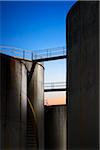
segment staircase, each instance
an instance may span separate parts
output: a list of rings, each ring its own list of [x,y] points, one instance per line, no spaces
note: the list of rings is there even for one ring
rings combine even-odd
[[[26,140],[26,149],[29,150],[38,150],[38,140],[37,129],[35,117],[34,117],[30,106],[28,102],[27,113],[27,125]]]
[[[38,150],[38,140],[37,125],[37,120],[35,112],[32,104],[30,99],[28,97],[27,100],[27,124],[26,139],[26,149],[29,150]],[[33,61],[32,66],[29,72],[28,73],[27,86],[29,87],[30,82],[36,65],[36,62],[34,62]]]

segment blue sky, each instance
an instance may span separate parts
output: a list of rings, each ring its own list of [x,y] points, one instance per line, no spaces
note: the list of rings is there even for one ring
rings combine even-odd
[[[27,2],[29,1],[23,2],[23,1],[18,2],[18,1],[7,2],[3,1],[5,2],[0,2],[0,5],[2,5],[1,10],[1,22],[0,26],[1,30],[1,34],[0,43],[3,44],[10,45],[26,49],[41,49],[61,46],[66,45],[66,38],[65,40],[66,35],[65,31],[66,21],[66,16],[68,11],[73,4],[75,2],[71,1],[48,1],[39,1],[35,1]]]
[[[75,2],[75,1],[23,1],[5,1],[1,2],[0,0],[0,11],[1,9],[0,18],[1,21],[0,26],[0,45],[5,45],[12,46],[24,49],[36,50],[40,49],[51,48],[62,46],[66,46],[66,17],[68,12],[71,7]],[[53,62],[55,61],[47,62],[45,64],[45,82],[61,81],[65,81],[66,79],[66,64],[65,60],[60,60]]]

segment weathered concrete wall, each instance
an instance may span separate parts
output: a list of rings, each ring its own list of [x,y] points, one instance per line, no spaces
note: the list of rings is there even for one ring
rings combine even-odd
[[[41,64],[37,63],[35,66],[34,72],[33,73],[32,78],[29,85],[28,90],[28,95],[34,107],[37,119],[38,136],[39,144],[39,150],[44,150],[44,68]]]
[[[1,130],[0,135],[1,139],[0,149],[8,149],[12,150],[17,149],[25,149],[26,143],[25,139],[26,129],[26,125],[27,107],[27,71],[25,67],[21,62],[16,60],[11,57],[4,55],[0,54],[0,71],[1,69],[0,76],[0,109],[0,132]]]
[[[64,105],[59,105],[57,106],[45,106],[45,149],[48,150],[66,150],[66,106]]]
[[[80,1],[75,4],[71,9],[67,17],[67,37],[68,59],[68,86],[69,90],[68,97],[68,106],[69,110],[68,115],[68,144],[69,150],[79,149],[80,150],[85,150],[89,149],[94,150],[98,149],[99,143],[99,2],[91,1]]]

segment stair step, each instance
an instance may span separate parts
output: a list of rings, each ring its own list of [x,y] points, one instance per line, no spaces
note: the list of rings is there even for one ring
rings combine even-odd
[[[36,137],[36,135],[26,135],[26,137]]]
[[[32,147],[36,146],[37,148],[37,144],[36,143],[34,144],[29,144],[27,143],[26,145],[27,147],[32,146],[30,147],[34,146]]]
[[[32,145],[36,144],[37,146],[37,143],[35,142],[29,142],[31,143],[26,143],[27,145],[32,144]]]
[[[32,140],[30,140],[27,142],[26,143],[36,143],[36,139],[35,141],[31,139]],[[29,142],[29,141],[30,141],[31,142]],[[33,141],[34,141],[35,142],[33,142]]]
[[[26,142],[26,144],[37,144],[36,141],[32,140],[33,141],[28,142],[30,141]]]
[[[29,134],[33,135],[37,135],[35,134],[37,133],[29,131],[25,133],[27,134],[25,135],[31,135]]]
[[[26,144],[27,147],[32,146],[30,147],[34,146],[32,147],[36,146],[37,148],[37,144],[36,143],[34,144]]]
[[[27,122],[27,126],[26,135],[25,133],[26,144],[27,150],[37,150],[37,134],[35,120],[33,120],[33,117],[31,113],[30,108],[28,110]]]
[[[35,131],[32,127],[32,129],[27,129],[27,131],[37,132],[36,131],[36,129]]]
[[[32,140],[36,140],[36,137],[34,136],[30,136],[26,137],[27,140],[32,139]]]

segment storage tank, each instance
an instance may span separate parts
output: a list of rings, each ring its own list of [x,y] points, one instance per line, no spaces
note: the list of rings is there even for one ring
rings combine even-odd
[[[44,96],[44,70],[43,65],[39,64],[39,63],[15,58],[2,54],[0,54],[0,72],[1,70],[0,79],[0,110],[0,149],[8,149],[12,150],[16,149],[21,150],[25,149],[28,150],[33,150],[44,149],[44,108],[43,104]]]
[[[43,64],[35,62],[33,62],[33,67],[31,67],[31,78],[29,75],[28,86],[28,97],[33,105],[34,106],[34,110],[36,115],[37,128],[38,140],[38,148],[39,150],[43,150],[44,148],[44,69]]]
[[[99,149],[99,1],[79,1],[72,7],[67,16],[67,20],[66,24],[67,26],[66,30],[67,36],[68,61],[68,114],[68,149],[71,150],[73,149],[86,150],[88,149],[95,150]]]
[[[0,54],[0,139],[0,149],[8,149],[12,150],[17,149],[25,149],[26,143],[25,138],[26,134],[27,114],[27,71],[24,65],[19,61],[11,57],[6,55]]]
[[[66,107],[67,109],[66,105],[56,105],[52,106],[45,106],[45,149],[48,150],[65,150],[67,149],[66,142],[67,138],[66,140]]]

